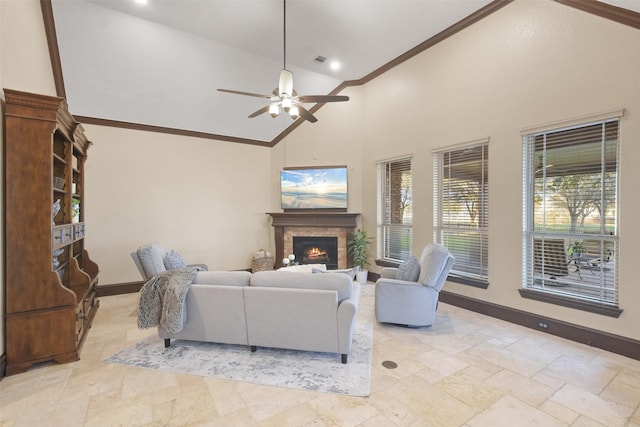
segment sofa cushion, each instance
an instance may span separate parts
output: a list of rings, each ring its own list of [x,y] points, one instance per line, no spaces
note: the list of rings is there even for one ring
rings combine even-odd
[[[251,278],[251,273],[247,271],[201,271],[197,273],[193,282],[195,284],[215,285],[232,286],[249,286]]]
[[[251,278],[250,286],[261,287],[296,288],[307,289],[330,290],[337,291],[339,301],[351,296],[353,288],[353,282],[351,278],[344,274],[312,274],[296,272],[266,271],[254,273]]]
[[[436,284],[447,262],[449,256],[449,252],[444,246],[433,244],[429,244],[424,249],[421,255],[420,262],[420,275],[418,281],[424,285],[432,287]]]
[[[345,274],[349,276],[352,280],[355,279],[356,273],[356,268],[346,269],[322,270],[322,269],[313,268],[311,273],[334,273]]]
[[[140,247],[137,251],[138,258],[139,258],[146,276],[150,278],[167,270],[165,269],[164,261],[165,249],[156,243]]]
[[[420,264],[415,256],[411,256],[411,257],[399,265],[396,275],[395,279],[406,281],[417,282],[420,275]]]
[[[182,257],[178,252],[174,250],[169,250],[165,255],[163,261],[166,269],[168,270],[186,267],[186,263]]]

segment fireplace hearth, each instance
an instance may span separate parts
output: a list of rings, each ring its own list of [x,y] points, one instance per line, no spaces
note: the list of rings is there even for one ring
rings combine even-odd
[[[268,213],[271,217],[274,230],[274,236],[276,263],[276,268],[283,266],[282,259],[290,254],[296,255],[296,261],[300,263],[319,263],[327,265],[327,268],[335,268],[339,269],[348,268],[352,263],[348,256],[347,245],[348,235],[356,229],[356,219],[360,214],[356,213],[336,212],[321,212],[310,210],[305,212],[290,212]],[[337,239],[336,248],[336,253],[321,254],[328,249],[317,246],[318,251],[314,251],[312,246],[310,255],[306,255],[308,262],[302,261],[305,257],[304,253],[295,252],[293,243],[294,237],[314,237],[333,238]],[[323,257],[331,262],[318,262]]]
[[[327,269],[338,269],[338,237],[325,237],[303,236],[293,236],[293,252],[297,261],[301,264],[325,264]]]

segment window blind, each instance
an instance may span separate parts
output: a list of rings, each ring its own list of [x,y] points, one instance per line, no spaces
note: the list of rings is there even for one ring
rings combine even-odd
[[[408,157],[390,161],[378,162],[377,169],[377,258],[395,262],[400,262],[408,259],[411,254],[412,242],[412,224],[413,220],[412,207],[412,159]]]
[[[618,305],[617,267],[618,243],[618,147],[619,121],[617,117],[607,120],[560,129],[534,133],[523,136],[523,230],[523,287],[590,302],[595,302],[614,306]]]
[[[488,169],[488,142],[483,144],[434,153],[434,240],[445,246],[457,258],[450,275],[463,277],[482,282],[488,282],[488,223],[489,215],[488,208],[489,192]]]

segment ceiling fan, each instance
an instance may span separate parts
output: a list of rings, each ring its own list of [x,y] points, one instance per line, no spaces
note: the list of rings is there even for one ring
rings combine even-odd
[[[288,113],[291,118],[295,120],[299,117],[310,122],[316,122],[317,118],[302,105],[302,103],[315,103],[336,102],[349,101],[349,96],[319,95],[298,95],[293,86],[293,73],[286,69],[286,0],[283,1],[284,17],[283,21],[284,49],[283,68],[280,73],[279,83],[278,87],[273,90],[272,95],[266,95],[227,89],[217,89],[221,92],[268,99],[271,103],[261,108],[248,116],[249,118],[253,118],[267,112],[274,118],[280,114],[281,109]]]

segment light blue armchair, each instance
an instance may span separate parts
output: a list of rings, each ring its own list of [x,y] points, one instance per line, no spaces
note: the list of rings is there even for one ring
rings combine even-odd
[[[432,243],[425,247],[419,260],[419,268],[415,268],[410,280],[398,280],[398,271],[404,273],[405,268],[384,268],[375,286],[375,314],[378,322],[390,323],[416,327],[431,326],[434,322],[438,301],[439,294],[455,261],[454,257],[444,245]]]

